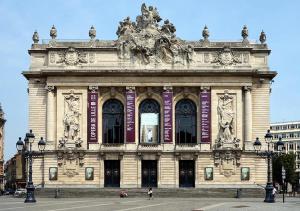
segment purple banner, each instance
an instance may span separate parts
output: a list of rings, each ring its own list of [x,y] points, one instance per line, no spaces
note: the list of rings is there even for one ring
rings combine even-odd
[[[211,92],[206,90],[205,90],[200,93],[200,105],[201,113],[200,111],[201,119],[201,142],[208,143],[212,142],[211,141]]]
[[[135,143],[135,90],[127,90],[126,93],[126,142],[129,143]]]
[[[98,143],[98,130],[97,132],[98,126],[98,93],[94,92],[88,92],[88,143]]]
[[[167,91],[164,91],[163,95],[164,109],[163,107],[164,113],[164,143],[172,143],[172,106],[173,92],[169,90],[165,90]]]

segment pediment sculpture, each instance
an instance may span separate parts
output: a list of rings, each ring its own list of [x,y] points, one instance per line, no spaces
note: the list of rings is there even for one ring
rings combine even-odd
[[[144,65],[164,63],[169,64],[180,64],[184,65],[192,62],[194,50],[192,45],[187,44],[182,40],[175,36],[176,28],[169,20],[165,20],[163,25],[161,27],[158,23],[162,20],[156,8],[142,4],[141,11],[141,15],[136,17],[136,22],[131,21],[129,16],[119,23],[120,24],[116,33],[118,36],[117,44],[119,52],[119,58],[121,59],[134,61]]]

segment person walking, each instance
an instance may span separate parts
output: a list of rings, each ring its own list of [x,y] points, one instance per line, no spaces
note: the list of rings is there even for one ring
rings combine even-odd
[[[153,192],[151,186],[148,191],[149,200],[152,199],[153,199]]]

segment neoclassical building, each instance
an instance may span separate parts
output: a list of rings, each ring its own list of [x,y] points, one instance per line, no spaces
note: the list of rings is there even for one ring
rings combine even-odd
[[[203,39],[196,41],[185,41],[175,35],[176,27],[168,20],[162,20],[156,8],[143,4],[135,23],[128,17],[119,23],[116,40],[96,40],[96,30],[92,26],[89,32],[90,40],[85,41],[57,40],[57,29],[53,26],[50,32],[51,39],[39,43],[38,32],[33,33],[33,46],[29,51],[31,62],[29,69],[22,74],[28,79],[29,115],[29,125],[36,137],[35,148],[40,137],[45,137],[47,144],[43,158],[34,158],[33,180],[35,184],[43,183],[46,187],[78,187],[87,188],[119,187],[124,188],[155,187],[165,188],[192,187],[200,188],[206,185],[232,185],[247,186],[266,183],[266,160],[255,155],[252,144],[257,136],[262,140],[269,126],[269,107],[270,83],[277,73],[268,68],[268,58],[270,51],[265,43],[266,37],[263,31],[260,36],[260,43],[248,40],[248,30],[245,25],[242,31],[242,40],[229,42],[214,42],[209,40],[209,32],[206,26],[202,33]]]

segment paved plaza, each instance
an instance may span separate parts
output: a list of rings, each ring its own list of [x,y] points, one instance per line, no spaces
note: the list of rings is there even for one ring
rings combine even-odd
[[[153,200],[149,200],[146,198],[128,198],[124,199],[116,198],[93,198],[89,199],[85,198],[74,198],[70,199],[62,198],[58,199],[50,198],[38,198],[36,204],[25,204],[23,198],[4,197],[0,197],[0,211],[13,210],[48,211],[82,210],[87,211],[119,211],[140,210],[147,211],[145,210],[181,211],[189,211],[212,210],[210,211],[219,210],[261,210],[265,211],[270,210],[274,211],[279,210],[300,210],[300,198],[287,198],[285,203],[283,204],[281,199],[278,199],[276,203],[271,204],[262,202],[262,199],[252,198],[233,199],[231,198],[154,198]]]

